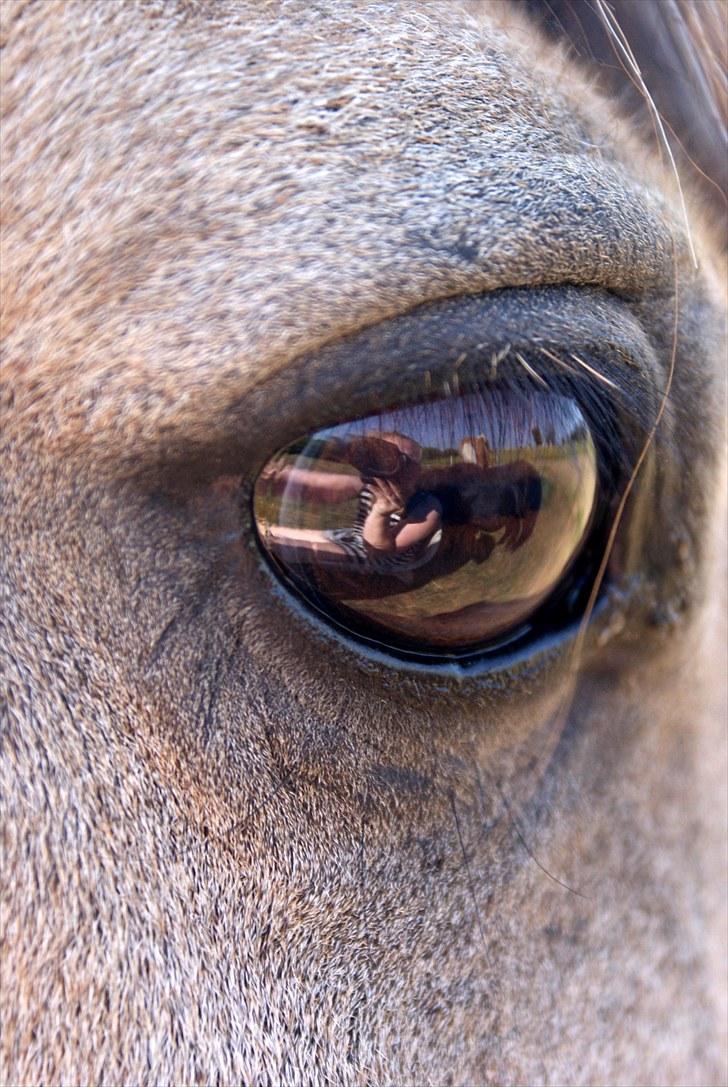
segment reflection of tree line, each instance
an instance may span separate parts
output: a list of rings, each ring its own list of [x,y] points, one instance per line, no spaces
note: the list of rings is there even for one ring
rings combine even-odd
[[[295,508],[305,502],[320,508],[357,499],[354,524],[326,530],[271,524],[266,531],[267,546],[295,569],[296,574],[334,598],[377,598],[417,588],[470,562],[484,563],[498,546],[515,552],[532,534],[543,500],[542,477],[533,465],[523,459],[495,465],[488,443],[482,436],[461,442],[457,464],[423,465],[423,448],[405,435],[391,433],[322,442],[318,450],[324,460],[353,467],[357,474],[288,465],[265,472],[259,485],[270,494],[281,494]],[[312,451],[308,446],[301,451],[307,459]]]
[[[432,467],[441,467],[454,465],[463,461],[489,467],[511,463],[523,455],[523,446],[500,446],[495,450],[483,435],[463,439],[458,448],[439,449],[434,447],[423,447],[423,462]],[[548,436],[548,440],[540,440],[533,443],[537,447],[539,460],[564,460],[572,457],[588,438],[586,431],[582,428],[571,435],[568,439],[559,441],[552,431]],[[486,449],[481,452],[476,443],[482,443]],[[483,453],[487,450],[487,462],[484,463]]]

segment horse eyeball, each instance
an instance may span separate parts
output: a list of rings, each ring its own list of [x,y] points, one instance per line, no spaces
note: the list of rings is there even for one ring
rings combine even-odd
[[[254,518],[262,549],[280,576],[312,606],[355,635],[396,650],[450,655],[499,645],[518,636],[563,582],[588,534],[598,493],[597,453],[591,430],[575,399],[554,393],[480,388],[452,397],[407,406],[319,430],[279,451],[262,469],[254,488]]]

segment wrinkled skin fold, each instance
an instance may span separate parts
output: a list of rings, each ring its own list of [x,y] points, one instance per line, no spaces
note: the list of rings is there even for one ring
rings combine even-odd
[[[507,3],[160,3],[8,2],[3,7],[3,492],[2,952],[3,1082],[359,1084],[716,1084],[723,1081],[725,800],[723,346],[717,216],[702,188],[686,179],[690,237],[672,174],[594,84],[594,73],[545,36],[524,6]],[[611,595],[576,646],[573,634],[483,672],[425,668],[369,652],[295,603],[260,558],[250,511],[251,488],[265,461],[296,438],[410,397],[428,370],[444,382],[456,356],[547,334],[567,352],[586,342],[624,344],[624,399],[656,409],[668,383],[670,398],[614,543],[625,591]]]

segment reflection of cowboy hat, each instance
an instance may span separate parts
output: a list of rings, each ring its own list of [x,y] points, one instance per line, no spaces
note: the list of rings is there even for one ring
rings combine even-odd
[[[413,458],[406,454],[391,440],[375,437],[354,437],[347,443],[345,459],[364,476],[373,476],[383,478],[393,477],[399,474],[406,465],[412,462]]]

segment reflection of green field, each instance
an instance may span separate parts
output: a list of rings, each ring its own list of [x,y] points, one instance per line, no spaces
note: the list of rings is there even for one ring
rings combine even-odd
[[[525,450],[501,451],[490,458],[493,467],[526,459],[542,476],[542,503],[531,535],[515,552],[498,545],[481,564],[470,561],[453,571],[434,578],[424,586],[379,599],[349,600],[345,603],[374,619],[387,620],[392,614],[411,619],[452,612],[485,601],[502,604],[526,598],[540,598],[556,584],[576,552],[588,525],[596,487],[596,458],[591,438],[567,445],[538,447]],[[357,499],[341,502],[281,501],[281,497],[266,492],[264,483],[256,488],[255,511],[259,522],[290,527],[326,530],[350,526],[356,522]],[[341,474],[356,475],[354,469],[339,463],[320,461],[306,463],[299,457],[291,457],[289,463]],[[448,451],[434,456],[428,450],[422,468],[451,465],[455,455]],[[494,534],[497,541],[503,536],[503,530]]]

